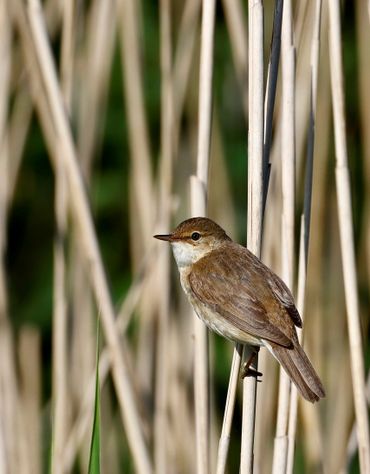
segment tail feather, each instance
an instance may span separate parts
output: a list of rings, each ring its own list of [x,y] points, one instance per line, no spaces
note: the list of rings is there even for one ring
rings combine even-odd
[[[275,344],[271,344],[271,348],[274,355],[281,364],[304,398],[311,402],[317,401],[321,398],[325,398],[325,391],[320,379],[314,369],[307,356],[297,341],[295,341],[292,350]]]

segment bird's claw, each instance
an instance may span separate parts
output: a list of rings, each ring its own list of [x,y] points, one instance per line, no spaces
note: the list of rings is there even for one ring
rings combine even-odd
[[[262,377],[263,375],[262,373],[253,368],[249,366],[243,366],[241,372],[241,378],[243,379],[246,377],[254,377],[258,380],[256,381],[262,381],[257,379],[259,378],[257,377]]]

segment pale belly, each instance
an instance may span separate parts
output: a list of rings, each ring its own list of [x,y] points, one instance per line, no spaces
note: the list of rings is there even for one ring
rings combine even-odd
[[[199,300],[193,296],[191,289],[187,285],[186,276],[182,275],[186,278],[181,278],[181,284],[194,310],[198,316],[206,325],[209,329],[226,338],[232,341],[244,344],[248,344],[256,346],[265,346],[264,341],[261,339],[253,336],[239,329],[220,315],[213,311]]]
[[[232,341],[244,344],[248,344],[256,346],[264,346],[264,341],[240,330],[217,313],[214,312],[204,305],[198,302],[194,303],[193,297],[191,302],[194,310],[200,319],[206,324],[209,329],[226,338]]]

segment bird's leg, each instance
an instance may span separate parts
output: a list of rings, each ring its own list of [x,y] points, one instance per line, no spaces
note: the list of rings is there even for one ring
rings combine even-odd
[[[260,348],[257,346],[258,347],[253,347],[253,350],[249,358],[246,362],[244,362],[242,367],[241,370],[241,378],[244,378],[249,376],[253,376],[257,378],[258,376],[262,377],[263,374],[255,369],[251,367],[250,367],[256,357],[258,353]]]

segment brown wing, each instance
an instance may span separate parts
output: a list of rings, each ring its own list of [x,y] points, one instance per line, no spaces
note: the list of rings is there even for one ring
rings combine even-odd
[[[289,289],[282,280],[269,269],[268,269],[270,274],[267,280],[270,287],[274,294],[285,308],[296,326],[300,328],[302,327],[302,322],[301,318],[297,309],[292,295]]]
[[[230,242],[225,253],[226,248],[214,251],[211,258],[206,256],[195,264],[189,276],[190,286],[197,298],[218,314],[222,318],[234,324],[238,329],[256,337],[265,339],[286,347],[292,347],[292,338],[288,337],[290,330],[288,323],[288,335],[278,328],[281,322],[283,328],[289,320],[282,312],[286,314],[280,304],[276,303],[276,312],[270,314],[271,304],[274,304],[275,297],[264,277],[260,273],[256,267],[256,263],[251,256],[259,263],[261,262],[242,247]],[[263,301],[268,301],[269,309],[264,306]]]

